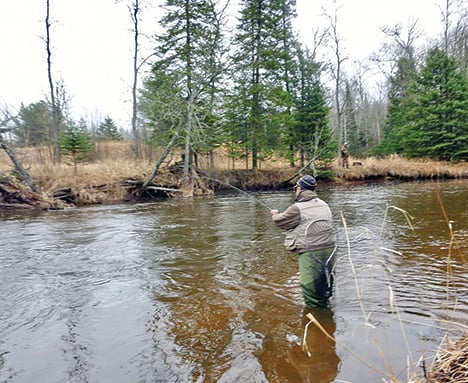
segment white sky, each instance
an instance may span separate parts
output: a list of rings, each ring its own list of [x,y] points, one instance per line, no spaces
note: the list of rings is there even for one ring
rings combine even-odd
[[[55,81],[63,79],[70,98],[73,118],[83,117],[88,120],[99,121],[108,115],[121,127],[128,128],[130,124],[131,108],[132,56],[132,24],[126,7],[122,4],[116,5],[113,0],[50,0],[53,22],[51,30],[52,48],[52,74]],[[13,111],[18,110],[21,103],[27,105],[45,98],[49,92],[47,73],[45,43],[41,38],[45,33],[45,0],[0,0],[0,107],[6,106]],[[421,27],[426,33],[426,37],[435,38],[442,30],[441,16],[439,6],[445,0],[338,0],[342,5],[339,11],[338,21],[343,48],[350,59],[361,61],[379,48],[382,36],[379,32],[379,26],[400,24],[407,25],[409,20],[418,19]],[[325,23],[321,4],[329,10],[333,9],[333,0],[297,0],[297,25],[304,43],[310,41],[313,29]],[[149,34],[155,33],[147,27],[154,27],[152,16],[140,27]]]

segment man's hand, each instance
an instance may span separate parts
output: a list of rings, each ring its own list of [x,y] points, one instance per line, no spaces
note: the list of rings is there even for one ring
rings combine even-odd
[[[271,209],[273,210],[270,210],[271,215],[273,216],[278,214],[280,212],[276,209]]]

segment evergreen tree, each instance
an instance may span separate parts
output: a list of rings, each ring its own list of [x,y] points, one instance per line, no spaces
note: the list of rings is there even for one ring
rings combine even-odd
[[[114,121],[108,116],[100,123],[96,133],[97,133],[98,138],[106,140],[110,140],[119,141],[123,139]]]
[[[225,128],[236,143],[241,141],[244,146],[245,153],[250,153],[252,160],[252,168],[257,169],[259,158],[280,145],[284,127],[288,122],[292,100],[287,91],[290,81],[289,73],[291,73],[290,42],[293,42],[290,24],[293,13],[295,1],[282,0],[242,0],[240,17],[234,42],[236,50],[233,55],[234,69],[233,76],[235,85],[230,100],[230,105],[237,109],[227,111]],[[242,135],[234,139],[236,132]]]
[[[292,21],[296,14],[295,10],[296,4],[296,0],[279,0],[271,3],[276,15],[279,27],[273,31],[272,43],[274,47],[279,46],[279,50],[273,50],[273,56],[272,61],[279,67],[268,74],[273,78],[271,97],[267,95],[272,101],[273,107],[271,110],[272,119],[279,132],[280,140],[270,141],[272,145],[276,145],[276,149],[283,149],[281,145],[288,142],[288,137],[290,130],[294,128],[295,123],[293,114],[296,101],[296,93],[298,85],[297,73],[298,69],[297,54],[296,50],[299,45],[297,38],[293,35],[292,26]],[[290,154],[290,164],[294,165],[294,157]]]
[[[62,153],[71,155],[73,160],[75,173],[77,170],[77,163],[85,158],[85,155],[89,153],[93,150],[92,140],[88,134],[83,132],[81,128],[71,123],[65,130],[62,134],[59,142]]]
[[[391,44],[383,44],[383,50],[382,54],[393,66],[389,81],[387,116],[382,129],[382,138],[378,146],[373,148],[372,153],[379,155],[386,155],[394,153],[401,153],[403,149],[402,144],[402,136],[406,123],[404,110],[410,91],[410,87],[416,76],[419,62],[419,55],[416,49],[416,41],[421,35],[416,21],[411,23],[404,32],[402,25],[383,28],[382,30],[387,37],[391,39]]]
[[[87,133],[91,132],[90,131],[88,127],[88,125],[85,119],[84,118],[80,118],[77,123],[77,128],[78,128],[80,132],[89,134]]]
[[[435,47],[427,56],[426,63],[411,90],[405,111],[406,128],[401,136],[405,155],[412,157],[428,157],[440,160],[466,160],[468,156],[468,79],[466,73],[460,69],[455,59],[449,58],[446,52]]]
[[[155,129],[155,136],[169,134],[181,134],[184,139],[184,182],[187,186],[189,174],[189,167],[192,163],[194,149],[201,147],[212,146],[213,131],[206,127],[217,119],[213,117],[215,112],[214,101],[219,88],[219,82],[223,69],[221,65],[221,58],[224,51],[220,22],[220,14],[215,8],[215,3],[211,0],[190,1],[186,0],[166,0],[165,9],[168,10],[160,22],[166,33],[158,37],[158,45],[156,49],[157,59],[153,66],[151,74],[145,82],[141,105],[145,120]],[[156,116],[156,111],[151,111],[152,105],[156,105],[159,111],[163,110],[160,96],[152,92],[151,89],[163,89],[165,95],[167,90],[172,89],[175,95],[168,99],[174,102],[170,107],[170,116]],[[167,126],[167,123],[176,125]],[[161,125],[163,119],[165,124]]]
[[[150,75],[145,79],[143,88],[140,93],[138,108],[140,112],[144,117],[145,124],[149,129],[151,133],[149,139],[149,143],[156,146],[165,146],[171,139],[177,128],[185,123],[185,114],[183,113],[186,103],[184,93],[180,86],[180,81],[174,72],[172,75],[161,63],[159,66],[154,65]]]
[[[14,132],[17,143],[21,146],[35,146],[44,145],[49,142],[49,134],[52,124],[52,113],[47,102],[43,101],[30,104],[27,106],[21,105],[18,115],[14,120],[15,127]]]
[[[383,140],[372,152],[385,155],[396,153],[401,153],[403,150],[403,139],[407,115],[405,109],[406,103],[408,99],[410,91],[410,85],[414,80],[417,74],[414,60],[410,57],[406,56],[402,56],[397,62],[397,68],[395,73],[390,79],[390,84],[387,118],[384,124],[383,133]]]
[[[249,104],[249,96],[246,92],[246,87],[238,86],[240,87],[235,87],[233,94],[226,97],[226,110],[224,116],[226,122],[223,127],[223,132],[224,142],[227,147],[229,154],[232,158],[240,158],[246,160],[246,170],[248,167],[248,161],[251,150],[250,127],[247,119],[245,117],[250,113]]]
[[[334,156],[336,150],[336,146],[331,138],[332,134],[328,122],[328,117],[330,109],[327,104],[326,96],[324,90],[321,85],[320,80],[322,65],[315,60],[308,50],[298,46],[297,48],[298,64],[297,76],[298,82],[296,93],[296,99],[295,112],[293,113],[294,123],[288,137],[289,146],[294,152],[299,151],[301,166],[304,166],[306,160],[315,159],[327,160]]]
[[[347,142],[349,146],[353,148],[353,152],[357,154],[359,150],[361,137],[359,137],[359,133],[357,123],[357,119],[356,112],[357,108],[355,96],[352,87],[352,85],[349,80],[345,80],[344,85],[344,91],[342,111],[342,127],[344,134],[345,139],[344,142]]]

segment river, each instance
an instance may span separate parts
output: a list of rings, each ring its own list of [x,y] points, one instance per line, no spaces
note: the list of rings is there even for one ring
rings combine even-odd
[[[334,215],[338,238],[338,257],[334,290],[329,309],[304,309],[300,290],[296,257],[282,248],[283,234],[271,221],[267,206],[284,210],[292,201],[293,192],[258,193],[251,195],[236,194],[189,200],[178,199],[144,204],[97,206],[60,211],[36,212],[1,211],[0,219],[0,382],[36,383],[83,382],[109,383],[202,382],[355,382],[379,382],[392,376],[406,382],[409,373],[422,371],[421,360],[430,365],[432,355],[446,335],[455,340],[467,329],[468,311],[467,251],[468,245],[468,181],[439,182],[319,187],[319,196],[329,203]],[[312,314],[325,331],[313,323],[308,325],[303,347],[308,312]],[[452,221],[452,238],[445,216]]]

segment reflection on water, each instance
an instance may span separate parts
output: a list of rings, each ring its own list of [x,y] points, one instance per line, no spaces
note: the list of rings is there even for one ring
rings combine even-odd
[[[330,309],[311,311],[330,336],[314,325],[307,326],[308,356],[301,344],[307,319],[300,291],[296,257],[283,249],[283,234],[271,223],[269,211],[252,198],[236,195],[208,199],[171,201],[138,205],[105,206],[56,212],[0,212],[0,382],[286,382],[379,381],[391,375],[405,380],[408,358],[414,367],[421,354],[435,350],[446,332],[455,337],[462,332],[454,323],[466,323],[468,304],[465,255],[468,244],[467,182],[341,187],[319,191],[333,210],[338,232],[339,250],[334,291]],[[266,193],[255,196],[267,205],[282,210],[291,203],[291,193]],[[437,192],[448,217],[452,219],[457,243],[452,242]],[[413,217],[411,230],[403,214],[390,205],[404,209]]]
[[[277,364],[279,380],[289,382],[309,382],[326,383],[334,381],[337,374],[340,360],[336,353],[334,338],[336,327],[333,310],[327,309],[317,309],[305,308],[301,325],[306,333],[299,339],[287,349],[285,355],[279,355]],[[315,322],[311,322],[306,314],[312,314]],[[319,325],[314,325],[317,321]]]

